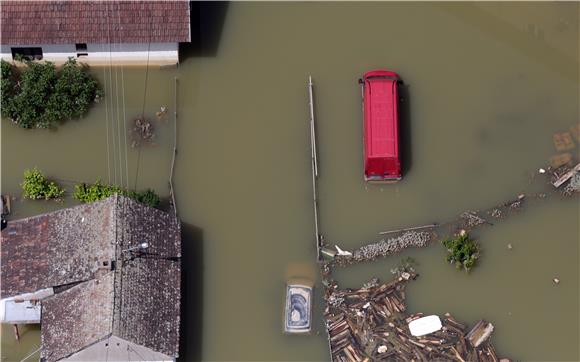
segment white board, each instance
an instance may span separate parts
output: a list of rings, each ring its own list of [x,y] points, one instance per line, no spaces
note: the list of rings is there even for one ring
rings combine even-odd
[[[431,315],[429,316],[423,317],[412,321],[409,323],[409,327],[410,331],[413,336],[421,336],[432,333],[441,329],[442,325],[440,318],[436,315]]]

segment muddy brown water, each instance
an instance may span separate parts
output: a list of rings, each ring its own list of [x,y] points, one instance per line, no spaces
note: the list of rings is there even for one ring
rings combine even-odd
[[[55,131],[21,130],[2,119],[2,192],[19,196],[23,170],[36,165],[51,177],[67,181],[92,181],[99,179],[140,188],[151,187],[166,197],[174,124],[155,121],[155,112],[165,105],[173,115],[173,78],[178,77],[178,154],[174,177],[179,214],[190,234],[183,240],[197,257],[186,260],[187,268],[204,282],[199,289],[188,287],[185,306],[186,360],[327,360],[328,351],[320,316],[322,301],[318,284],[313,336],[297,337],[281,334],[285,279],[300,273],[316,278],[311,198],[306,80],[311,73],[314,81],[321,179],[319,183],[321,226],[328,239],[347,250],[378,239],[378,231],[445,221],[468,209],[484,209],[531,189],[548,189],[528,179],[555,152],[551,134],[566,130],[579,121],[578,66],[579,3],[446,4],[434,3],[233,3],[228,7],[217,56],[185,58],[177,70],[150,69],[145,87],[145,68],[92,69],[107,92],[107,99],[94,107],[84,119],[66,123]],[[402,253],[418,260],[420,278],[408,286],[409,310],[438,314],[449,312],[471,325],[483,317],[497,326],[492,338],[500,354],[522,360],[579,361],[579,203],[550,197],[500,224],[476,232],[484,251],[480,263],[469,276],[443,263],[444,251],[439,244]],[[363,71],[376,68],[397,70],[407,86],[406,174],[400,184],[370,187],[362,181],[362,142],[360,90],[355,82]],[[335,275],[344,287],[356,287],[375,275],[386,281],[400,257],[338,270]],[[141,114],[145,97],[145,113],[156,125],[156,146],[143,148],[141,154],[124,140],[125,121]],[[23,328],[21,343],[14,342],[10,326],[2,326],[2,361],[20,361],[40,344],[39,328]],[[69,199],[63,204],[51,202],[15,202],[12,220],[75,204]]]

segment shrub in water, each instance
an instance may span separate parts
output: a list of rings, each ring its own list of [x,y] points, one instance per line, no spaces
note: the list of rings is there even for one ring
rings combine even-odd
[[[463,268],[465,271],[469,272],[476,262],[480,255],[480,250],[478,244],[471,240],[467,233],[463,233],[456,237],[443,240],[442,244],[447,248],[448,252],[446,259],[449,263],[454,264],[459,269]]]
[[[25,170],[23,183],[21,185],[23,189],[25,198],[34,199],[43,199],[47,200],[61,197],[64,194],[65,190],[61,188],[55,183],[47,179],[38,169],[35,168],[31,170]]]
[[[73,198],[86,203],[97,201],[106,198],[115,194],[115,193],[132,198],[139,202],[154,208],[158,206],[160,202],[160,198],[154,191],[150,189],[140,192],[126,190],[114,185],[108,185],[102,184],[99,180],[93,184],[89,184],[83,183],[75,185],[75,190],[73,194]]]

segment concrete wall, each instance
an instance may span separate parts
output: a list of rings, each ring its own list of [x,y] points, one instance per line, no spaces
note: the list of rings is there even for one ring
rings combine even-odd
[[[91,65],[144,65],[148,64],[153,65],[170,65],[178,63],[178,43],[140,43],[136,44],[132,43],[123,43],[119,44],[87,44],[87,50],[78,53],[87,53],[87,55],[78,56],[75,44],[51,45],[53,44],[21,45],[1,45],[0,52],[0,58],[10,62],[13,61],[11,48],[16,47],[38,47],[42,48],[43,54],[43,60],[53,61],[58,65],[64,63],[69,57],[73,57],[84,63]]]

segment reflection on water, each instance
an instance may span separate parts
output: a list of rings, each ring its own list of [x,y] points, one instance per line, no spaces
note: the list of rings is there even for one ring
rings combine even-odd
[[[321,226],[328,240],[348,249],[378,238],[379,231],[448,220],[467,209],[484,209],[528,190],[528,176],[555,154],[551,135],[578,123],[578,3],[457,4],[345,3],[231,3],[228,7],[216,56],[184,58],[178,70],[149,70],[145,111],[151,120],[162,105],[173,111],[173,76],[179,77],[178,117],[178,152],[174,181],[179,212],[184,223],[196,226],[183,241],[194,245],[184,269],[189,268],[184,309],[184,360],[328,360],[328,352],[321,319],[322,301],[319,284],[314,289],[313,335],[306,337],[287,336],[281,333],[287,266],[309,262],[316,271],[311,204],[310,157],[306,84],[308,73],[314,76],[319,149]],[[578,203],[549,200],[477,235],[484,249],[480,265],[468,276],[443,263],[444,250],[438,245],[402,253],[419,261],[420,279],[408,285],[410,310],[441,314],[448,311],[469,324],[482,317],[495,323],[494,343],[501,354],[524,360],[578,360],[578,315]],[[54,132],[20,130],[2,120],[2,192],[18,195],[23,169],[36,166],[58,179],[87,181],[106,180],[109,170],[140,188],[151,187],[167,197],[173,123],[156,123],[156,146],[127,151],[127,164],[106,142],[117,135],[117,149],[125,149],[117,132],[142,112],[145,69],[128,67],[124,70],[126,123],[122,117],[106,117],[105,103],[98,104],[85,119],[67,123]],[[384,67],[398,71],[407,86],[408,104],[405,143],[408,168],[401,184],[386,186],[365,185],[362,179],[362,120],[360,90],[356,81],[365,70]],[[337,276],[344,285],[354,287],[374,276],[389,279],[389,270],[401,260],[397,257],[341,270]],[[18,360],[39,344],[39,332],[24,334],[19,345],[11,342],[11,333],[2,333],[2,355],[5,360]],[[64,205],[45,202],[16,203],[14,218],[22,217],[73,204],[69,200]],[[110,100],[124,92],[106,80]],[[104,83],[103,68],[93,70]],[[550,281],[556,276],[562,281],[557,287]]]

